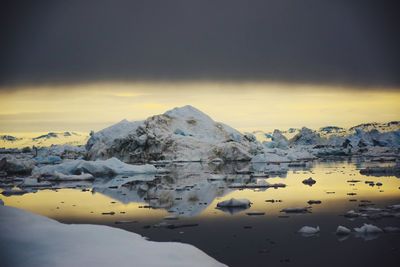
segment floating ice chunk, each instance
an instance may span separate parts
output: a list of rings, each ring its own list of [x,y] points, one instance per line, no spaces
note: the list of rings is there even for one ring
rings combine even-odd
[[[364,234],[372,234],[381,233],[384,231],[378,227],[371,224],[364,224],[363,226],[358,228],[354,228],[354,229],[357,233]]]
[[[18,186],[23,187],[45,187],[53,185],[51,183],[47,181],[40,182],[36,179],[38,178],[25,178],[23,182]]]
[[[394,204],[396,205],[391,205],[387,207],[387,208],[395,210],[400,210],[400,204]]]
[[[340,226],[337,227],[336,234],[339,235],[347,235],[351,233],[351,230],[343,226],[338,225]]]
[[[387,226],[389,227],[385,227],[383,228],[384,232],[391,233],[398,233],[400,232],[400,228],[399,227],[395,227]]]
[[[314,185],[316,183],[316,179],[315,181],[311,176],[310,178],[303,180],[302,183],[310,186]]]
[[[94,161],[76,160],[66,161],[60,164],[56,165],[49,165],[40,167],[36,167],[31,174],[38,177],[45,176],[54,176],[56,172],[67,175],[85,172],[90,174],[94,176],[112,176],[120,174],[131,174],[158,173],[158,170],[152,165],[133,165],[122,162],[116,158],[112,158],[105,160],[98,160]]]
[[[309,209],[309,207],[296,207],[294,208],[285,208],[281,210],[281,212],[290,213],[305,213],[310,212]]]
[[[380,208],[367,207],[365,208],[360,208],[360,210],[359,208],[360,212],[379,212],[384,211]]]
[[[92,174],[86,173],[82,173],[78,175],[73,175],[71,174],[67,175],[57,172],[55,172],[53,178],[54,176],[54,180],[59,181],[77,181],[94,180],[94,178]]]
[[[61,157],[52,155],[48,155],[50,156],[38,156],[34,158],[35,162],[39,164],[57,164],[61,162],[63,162],[62,161]]]
[[[307,202],[309,205],[316,204],[320,204],[323,202],[319,200],[310,200]]]
[[[314,235],[320,232],[320,230],[319,226],[315,227],[316,228],[309,226],[304,226],[297,232],[303,235],[308,236]]]
[[[252,216],[256,216],[265,215],[265,212],[257,211],[250,211],[246,213],[247,215]]]
[[[347,218],[355,218],[360,216],[361,214],[354,211],[355,210],[351,210],[347,212],[344,216]]]
[[[166,216],[162,219],[167,220],[177,220],[180,218],[176,215],[169,215],[167,216]]]
[[[218,207],[222,208],[225,207],[249,207],[251,206],[251,202],[249,200],[245,199],[237,199],[231,198],[230,200],[226,200],[218,203],[217,206]]]

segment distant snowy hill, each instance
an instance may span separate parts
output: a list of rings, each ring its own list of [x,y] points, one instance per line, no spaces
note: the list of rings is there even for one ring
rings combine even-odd
[[[290,128],[287,130],[279,129],[278,131],[289,140],[293,138],[300,133],[303,129],[308,129],[322,138],[339,137],[344,137],[353,135],[360,131],[366,132],[370,132],[375,130],[381,133],[394,132],[400,130],[400,121],[391,121],[393,122],[381,123],[367,123],[361,124],[348,128],[348,129],[336,126],[328,126],[322,127],[316,130],[314,129],[310,129],[305,127],[301,128]],[[267,141],[271,141],[272,139],[273,132],[264,132],[260,130],[253,132],[253,133],[257,138],[260,142]]]
[[[27,133],[5,134],[0,134],[0,147],[9,148],[20,148],[28,146],[47,147],[53,145],[63,144],[74,145],[80,145],[85,144],[88,138],[88,134],[84,133],[72,132],[67,131],[65,132],[59,132],[37,133]]]
[[[262,142],[265,148],[263,155],[259,155],[252,160],[255,161],[283,161],[287,159],[293,158],[293,154],[297,154],[301,151],[301,158],[306,157],[307,153],[317,158],[329,156],[351,156],[360,155],[372,157],[399,157],[400,151],[400,123],[395,121],[387,123],[371,123],[361,124],[347,129],[334,126],[329,126],[314,130],[304,127],[300,129],[291,129],[287,131],[276,130],[272,133],[264,133],[265,141]],[[276,155],[285,156],[282,158],[276,158]],[[256,135],[262,136],[259,130]]]

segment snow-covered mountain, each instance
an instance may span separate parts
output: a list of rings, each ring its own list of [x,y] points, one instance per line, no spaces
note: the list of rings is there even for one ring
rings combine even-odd
[[[204,161],[221,160],[225,161],[240,160],[250,160],[252,156],[262,149],[261,145],[256,139],[254,135],[248,134],[243,134],[236,130],[222,123],[216,122],[207,115],[190,105],[173,109],[168,111],[163,114],[153,116],[143,121],[129,122],[125,120],[96,133],[92,133],[87,145],[88,155],[90,159],[108,158],[114,156],[126,162],[144,162],[165,160],[186,161]]]

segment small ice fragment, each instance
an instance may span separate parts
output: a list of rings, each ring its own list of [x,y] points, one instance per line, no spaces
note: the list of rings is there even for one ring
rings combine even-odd
[[[230,200],[226,200],[218,203],[217,206],[218,207],[248,207],[252,204],[251,203],[249,200],[245,199],[237,199],[231,198]]]
[[[298,233],[308,236],[314,235],[320,232],[320,230],[319,226],[315,227],[316,228],[309,226],[303,226],[298,232]]]
[[[347,235],[351,233],[351,230],[343,226],[338,225],[340,226],[337,227],[336,234],[339,235]]]

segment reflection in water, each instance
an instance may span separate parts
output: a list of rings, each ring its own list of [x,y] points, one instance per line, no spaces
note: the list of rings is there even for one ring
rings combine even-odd
[[[355,257],[360,264],[371,265],[379,263],[388,266],[395,266],[394,259],[400,255],[398,250],[391,250],[393,246],[398,247],[400,240],[399,234],[379,234],[336,236],[335,231],[338,225],[343,225],[351,229],[359,227],[364,223],[371,223],[380,227],[391,226],[399,227],[400,212],[391,211],[385,216],[376,216],[374,212],[369,212],[366,208],[384,208],[388,205],[400,203],[400,178],[364,176],[359,173],[359,168],[383,163],[359,161],[348,161],[344,162],[326,161],[305,164],[296,167],[285,164],[259,164],[251,166],[245,163],[226,165],[211,165],[198,163],[174,164],[167,167],[171,170],[170,174],[143,178],[143,182],[137,181],[136,177],[118,177],[96,180],[92,182],[64,183],[53,186],[59,188],[34,189],[34,192],[18,196],[1,197],[7,205],[21,208],[69,223],[96,223],[114,225],[149,237],[154,240],[167,241],[174,240],[193,244],[217,259],[232,266],[244,266],[251,259],[255,266],[263,266],[265,262],[265,254],[269,255],[269,261],[276,264],[288,257],[300,264],[320,263],[326,266],[346,265],[346,258]],[[249,209],[216,209],[217,203],[232,198],[247,198],[253,203]],[[321,233],[306,240],[296,232],[304,225],[320,227]],[[296,251],[298,247],[318,251],[318,255],[313,255],[313,261]],[[376,249],[387,258],[376,261],[372,254],[365,255],[365,250]],[[289,208],[306,208],[311,212],[284,214],[282,210]],[[344,216],[350,209],[362,215],[349,218]],[[301,182],[310,177],[317,182],[310,187]],[[287,187],[269,188],[264,185],[282,183]],[[359,240],[368,240],[370,245],[360,245]],[[237,188],[236,185],[251,185],[251,188]],[[342,259],[333,258],[335,253],[341,253]],[[376,186],[371,186],[367,182],[373,182]],[[325,259],[331,259],[327,264]]]
[[[172,213],[180,217],[205,216],[219,216],[223,213],[216,212],[216,202],[231,198],[249,198],[253,204],[251,209],[268,211],[268,214],[278,214],[282,209],[294,207],[304,207],[312,205],[312,209],[321,212],[330,212],[340,210],[339,202],[356,200],[355,197],[373,200],[381,200],[400,197],[400,180],[393,177],[366,177],[359,174],[358,168],[361,164],[329,162],[320,162],[316,166],[310,165],[299,167],[290,167],[286,164],[274,164],[270,173],[263,173],[270,178],[259,178],[258,173],[244,174],[236,174],[237,165],[212,166],[199,163],[183,163],[170,166],[171,172],[166,175],[148,176],[142,175],[129,177],[125,176],[119,176],[107,179],[98,179],[93,182],[76,182],[60,183],[51,188],[31,189],[34,193],[21,196],[2,197],[7,205],[24,208],[53,218],[51,210],[58,206],[56,217],[61,214],[67,218],[70,211],[73,217],[78,213],[84,216],[85,211],[89,217],[91,211],[103,211],[110,208],[117,210],[135,209],[134,214],[140,216],[147,216],[157,209],[166,210],[158,214]],[[68,202],[79,205],[79,209],[69,209],[61,208],[59,204],[64,204]],[[302,181],[311,176],[316,182],[313,187],[306,186]],[[265,185],[284,184],[285,188],[271,188]],[[242,210],[228,210],[218,209],[234,215]],[[373,187],[369,186],[369,182],[379,183],[383,185]],[[275,169],[280,166],[283,171],[277,174]],[[259,163],[256,169],[260,169]]]

